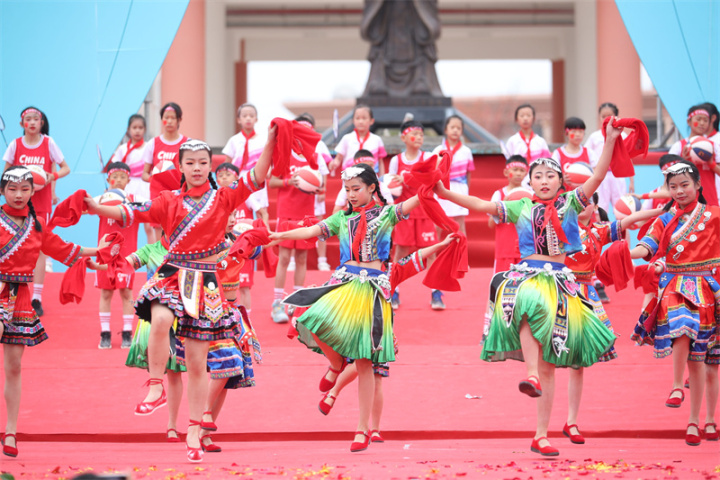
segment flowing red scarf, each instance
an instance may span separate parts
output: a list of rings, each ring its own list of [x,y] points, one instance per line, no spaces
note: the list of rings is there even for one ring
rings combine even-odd
[[[128,276],[135,274],[133,268],[121,253],[124,242],[124,236],[119,232],[113,232],[105,236],[104,240],[109,243],[107,246],[97,251],[97,257],[98,263],[108,265],[107,276],[111,285],[118,289],[118,286],[116,285],[118,274],[124,274]]]
[[[141,139],[138,143],[134,144],[131,144],[132,140],[129,141],[127,145],[127,150],[122,160],[123,163],[127,163],[127,158],[132,151],[143,146],[144,144],[144,139]]]
[[[76,225],[79,221],[83,213],[87,211],[87,205],[84,200],[88,195],[85,190],[78,190],[56,206],[56,207],[48,226],[50,230],[56,227],[62,228]]]
[[[524,142],[526,145],[527,149],[526,158],[529,165],[532,161],[531,149],[530,146],[531,142],[534,137],[534,133],[535,132],[531,131],[529,138],[526,139],[522,131],[520,131],[519,134],[521,138]]]
[[[603,121],[602,130],[604,138],[606,134],[607,123],[614,118],[613,127],[618,128],[628,128],[632,129],[632,133],[625,139],[619,139],[614,148],[610,165],[610,169],[614,176],[619,177],[632,177],[635,173],[632,158],[641,155],[644,157],[647,155],[649,143],[649,135],[646,124],[641,120],[633,118],[628,118],[618,119],[614,117],[608,117]]]
[[[244,149],[243,153],[242,162],[240,168],[240,172],[244,171],[246,165],[249,159],[249,140],[256,135],[254,129],[253,129],[250,134],[246,134],[244,130],[241,130],[241,133],[245,139]]]
[[[354,131],[356,135],[359,145],[358,151],[364,149],[364,144],[369,138],[370,134],[369,130],[361,141],[358,131],[355,129]]]
[[[444,151],[440,153],[441,159],[438,164],[436,155],[417,162],[413,165],[409,174],[403,175],[408,185],[418,187],[418,198],[423,209],[431,220],[443,231],[443,235],[451,232],[458,234],[458,241],[452,243],[437,255],[436,259],[430,266],[422,283],[431,288],[448,291],[459,291],[461,288],[458,280],[464,277],[468,270],[467,238],[459,230],[458,224],[446,215],[433,194],[433,188],[440,179],[447,187],[450,164],[450,156],[448,152]]]
[[[317,156],[315,151],[317,144],[321,138],[320,134],[302,125],[296,121],[292,121],[280,118],[276,118],[271,121],[271,126],[277,126],[277,138],[272,157],[272,175],[279,178],[289,177],[291,152],[294,151],[304,157],[312,169],[318,169]]]
[[[2,204],[2,208],[5,213],[11,216],[18,217],[27,217],[29,213],[29,208],[27,205],[21,209],[16,209],[12,207],[7,204]]]
[[[545,209],[543,222],[541,226],[541,231],[546,228],[547,224],[551,223],[558,238],[560,240],[566,244],[570,243],[566,236],[561,224],[555,204],[559,196],[559,192],[554,198],[547,200],[543,200],[534,195],[533,196],[532,201],[545,205]]]
[[[675,228],[683,215],[691,213],[697,205],[698,201],[697,198],[681,210],[679,206],[674,216],[665,227],[658,245],[658,248],[655,254],[649,262],[651,264],[659,258],[666,256],[668,247]]]
[[[371,202],[363,206],[359,211],[359,222],[356,229],[352,245],[352,252],[356,261],[361,261],[360,252],[360,245],[366,236],[367,232],[367,224],[366,211],[376,206],[374,199]]]

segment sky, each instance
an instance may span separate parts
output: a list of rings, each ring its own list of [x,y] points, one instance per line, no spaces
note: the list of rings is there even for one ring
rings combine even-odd
[[[359,96],[364,89],[369,70],[369,61],[343,61],[255,62],[248,63],[248,97],[257,107],[261,118],[287,117],[292,115],[282,106],[284,102],[299,101],[328,101],[336,99],[353,99]],[[445,95],[451,97],[464,97],[500,95],[518,95],[549,94],[552,88],[551,65],[550,60],[439,60],[436,65],[439,81]],[[278,89],[276,85],[268,85],[267,78],[288,78],[289,88]],[[642,68],[641,77],[643,90],[651,89],[652,85],[646,73]],[[291,79],[287,74],[288,70],[293,72]]]

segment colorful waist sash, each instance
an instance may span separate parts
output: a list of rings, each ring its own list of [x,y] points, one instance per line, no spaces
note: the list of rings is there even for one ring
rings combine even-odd
[[[502,280],[502,285],[491,285],[491,296],[498,288],[501,290],[499,299],[502,303],[505,322],[508,329],[512,324],[517,294],[522,284],[526,281],[538,275],[545,275],[553,277],[557,290],[557,312],[552,332],[552,346],[555,353],[558,357],[567,349],[566,344],[568,337],[567,296],[574,297],[579,297],[587,304],[589,309],[592,310],[592,306],[582,295],[578,284],[572,271],[562,263],[539,260],[525,260],[511,266],[510,270],[497,275],[493,280],[494,284],[497,277]],[[495,297],[490,299],[495,302]]]
[[[34,278],[34,274],[6,274],[0,273],[0,282],[7,283],[32,283]]]
[[[387,273],[380,270],[369,268],[343,264],[334,271],[329,282],[330,285],[347,282],[356,279],[362,283],[369,282],[378,288],[389,301],[391,295],[390,288],[391,286],[389,277]]]

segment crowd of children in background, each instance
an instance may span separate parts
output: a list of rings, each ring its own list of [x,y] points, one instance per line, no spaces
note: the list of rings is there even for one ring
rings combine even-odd
[[[189,461],[201,461],[203,452],[221,451],[209,438],[228,389],[254,385],[251,358],[259,359],[259,347],[249,318],[269,318],[278,325],[292,320],[302,342],[327,357],[330,365],[321,382],[320,412],[329,414],[343,388],[359,377],[360,418],[352,452],[383,440],[378,427],[382,410],[382,377],[387,376],[397,346],[392,330],[392,311],[401,307],[399,282],[426,268],[436,254],[458,239],[458,233],[439,239],[443,231],[420,204],[413,168],[434,155],[448,159],[448,183],[433,187],[442,211],[466,234],[465,218],[471,210],[487,213],[495,236],[494,272],[485,318],[483,360],[494,361],[510,358],[526,361],[528,377],[518,385],[521,392],[540,398],[533,451],[550,457],[559,454],[547,439],[556,366],[573,367],[569,388],[569,414],[562,432],[577,444],[585,441],[577,425],[584,367],[616,358],[613,329],[601,303],[609,301],[595,273],[604,246],[626,239],[625,231],[637,222],[648,222],[649,230],[629,256],[649,260],[647,293],[633,340],[654,345],[657,358],[675,353],[673,388],[666,404],[678,408],[684,399],[683,378],[688,368],[691,408],[686,443],[700,444],[699,409],[704,392],[707,397],[706,440],[718,440],[713,411],[717,403],[720,326],[714,313],[720,301],[720,284],[714,270],[720,261],[720,244],[717,239],[720,138],[717,107],[709,103],[691,106],[687,118],[689,133],[659,160],[666,181],[652,192],[637,194],[633,178],[618,178],[608,170],[615,142],[622,142],[629,132],[612,125],[620,110],[612,103],[601,104],[598,113],[601,124],[610,116],[608,126],[587,136],[584,120],[570,116],[563,125],[566,143],[551,153],[547,142],[535,132],[535,108],[525,103],[514,110],[518,131],[503,144],[505,185],[485,201],[473,196],[471,179],[476,166],[471,149],[463,143],[463,121],[458,115],[446,118],[442,142],[431,152],[424,150],[425,127],[415,119],[403,122],[398,133],[405,149],[389,159],[382,138],[373,133],[373,109],[359,104],[352,112],[353,130],[338,141],[333,159],[327,145],[318,140],[313,152],[291,150],[287,167],[265,178],[276,141],[277,127],[257,133],[258,111],[251,103],[237,109],[238,131],[221,150],[227,158],[210,174],[211,148],[181,134],[182,108],[171,102],[161,108],[162,134],[146,142],[146,120],[136,113],[129,118],[125,137],[106,166],[108,192],[88,202],[89,212],[99,214],[98,248],[83,249],[63,242],[46,228],[56,203],[55,182],[71,173],[60,149],[50,136],[48,118],[32,106],[20,113],[24,136],[12,141],[4,154],[5,172],[0,188],[8,203],[0,213],[5,229],[25,236],[34,224],[38,256],[28,255],[21,279],[11,276],[14,250],[2,257],[0,280],[16,286],[0,291],[5,314],[2,341],[6,348],[35,345],[45,339],[41,324],[45,253],[66,263],[97,253],[109,233],[120,232],[126,238],[120,253],[136,269],[146,265],[149,279],[133,306],[133,274],[108,275],[104,266],[91,261],[100,295],[100,349],[112,348],[111,301],[116,289],[122,301],[121,348],[129,349],[127,365],[150,370],[149,395],[135,409],[140,416],[169,404],[168,441],[178,441],[176,419],[182,393],[181,372],[188,372],[191,421],[187,444]],[[244,231],[264,227],[278,252],[272,305],[250,307],[255,265],[261,247],[240,256],[229,247]],[[7,362],[22,354],[21,349],[6,357],[7,424],[3,453],[17,456],[15,433],[20,386]],[[339,236],[341,264],[326,286],[307,288],[308,252],[317,250],[318,270],[331,271],[325,238]],[[151,190],[152,177],[169,170],[180,170],[184,195],[174,196]],[[606,214],[628,193],[644,201],[641,211],[611,223]],[[344,184],[335,199],[326,198],[327,177],[341,171]],[[312,165],[321,186],[308,192],[299,173]],[[699,140],[710,141],[712,158],[699,160],[693,149]],[[442,291],[432,288],[429,305],[435,310],[446,309]],[[223,231],[186,236],[192,221]],[[295,119],[296,125],[315,131],[315,118],[306,112]],[[353,335],[372,329],[372,345],[356,344]],[[201,312],[190,312],[184,295],[196,295]],[[138,250],[138,227],[142,222],[148,244]],[[581,181],[571,182],[578,165],[588,171]],[[102,203],[113,195],[121,200],[120,209]],[[276,218],[269,218],[270,196],[276,196]],[[374,287],[388,296],[368,302]],[[221,288],[229,305],[215,304]],[[691,282],[699,295],[682,289]],[[163,371],[168,373],[168,392],[163,386]],[[214,380],[204,381],[206,366]],[[133,337],[135,310],[140,316]],[[558,286],[550,299],[548,285]],[[26,326],[14,332],[13,321]],[[184,220],[180,203],[190,212]],[[326,219],[328,200],[334,208]],[[345,311],[343,319],[329,312]]]

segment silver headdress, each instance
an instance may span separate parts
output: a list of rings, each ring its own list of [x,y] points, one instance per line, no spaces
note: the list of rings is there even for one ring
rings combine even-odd
[[[200,150],[204,150],[210,152],[212,151],[208,144],[200,140],[190,139],[180,145],[180,150],[189,150],[194,152]]]
[[[363,173],[364,169],[357,166],[351,166],[342,171],[341,176],[342,181],[346,181],[358,176]]]
[[[531,162],[530,167],[534,164],[543,165],[554,170],[559,173],[562,173],[562,168],[559,162],[551,158],[541,157]]]
[[[687,163],[683,162],[678,162],[666,168],[662,173],[665,175],[676,175],[684,173],[693,173],[693,166]]]
[[[22,167],[15,168],[11,168],[4,172],[2,176],[2,182],[11,182],[18,183],[25,180],[29,180],[32,184],[33,180],[32,172],[28,168]]]

